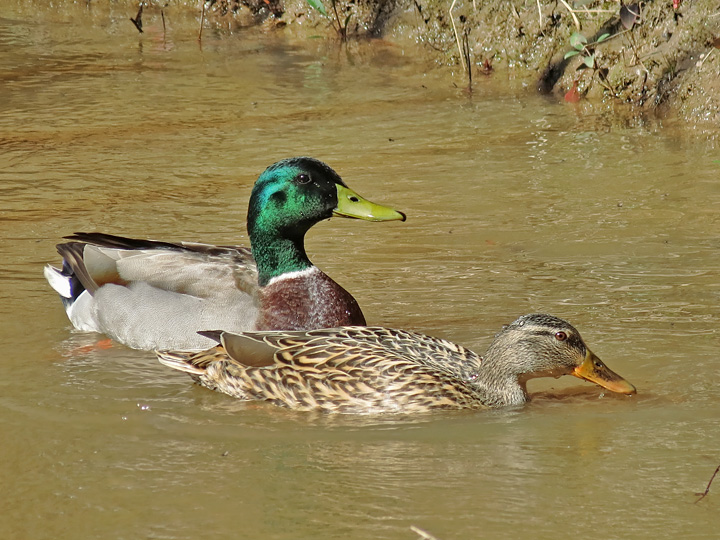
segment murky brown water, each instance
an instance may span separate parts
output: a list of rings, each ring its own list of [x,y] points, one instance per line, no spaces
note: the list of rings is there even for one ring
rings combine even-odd
[[[400,47],[369,43],[346,50],[323,42],[298,43],[249,31],[206,36],[200,49],[192,26],[169,20],[168,37],[148,18],[144,36],[136,35],[123,10],[110,14],[77,6],[53,15],[10,2],[0,9],[0,302],[2,357],[0,361],[0,484],[5,495],[0,523],[1,538],[116,538],[411,539],[413,524],[443,539],[710,538],[717,534],[720,484],[700,504],[692,504],[720,461],[720,409],[718,345],[720,167],[718,145],[659,124],[626,126],[507,87],[499,78],[479,83],[472,98],[452,86],[449,76],[417,61]],[[543,310],[568,319],[579,328],[594,351],[640,389],[632,398],[610,396],[576,379],[537,381],[538,399],[520,410],[399,417],[321,416],[248,405],[192,385],[189,379],[160,365],[151,354],[120,348],[92,349],[96,337],[71,332],[59,301],[42,278],[42,265],[59,260],[53,246],[63,234],[97,229],[132,236],[228,243],[247,241],[244,224],[249,189],[258,173],[271,162],[292,155],[311,155],[331,163],[359,193],[408,211],[408,223],[376,224],[335,219],[312,230],[308,247],[314,261],[355,294],[371,322],[426,331],[482,350],[496,329],[523,313]]]

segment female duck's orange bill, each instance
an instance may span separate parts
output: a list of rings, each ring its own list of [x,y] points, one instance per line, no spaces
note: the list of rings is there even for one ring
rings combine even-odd
[[[622,377],[611,370],[593,353],[588,349],[584,362],[573,370],[571,374],[577,377],[597,384],[611,391],[628,395],[636,393],[636,388]]]

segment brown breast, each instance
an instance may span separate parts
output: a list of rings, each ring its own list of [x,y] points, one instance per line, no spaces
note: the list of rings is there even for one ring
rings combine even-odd
[[[287,277],[277,278],[261,289],[259,295],[261,311],[256,323],[256,330],[308,330],[350,325],[366,325],[365,319],[357,302],[348,292],[314,266],[311,270]]]

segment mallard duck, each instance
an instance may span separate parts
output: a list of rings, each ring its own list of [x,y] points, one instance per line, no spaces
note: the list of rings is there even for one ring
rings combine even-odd
[[[593,382],[611,391],[626,394],[635,394],[635,387],[612,371],[586,346],[578,331],[565,320],[545,314],[532,314],[522,316],[499,332],[483,357],[461,346],[448,341],[413,332],[377,327],[349,327],[293,332],[203,332],[221,344],[212,349],[198,353],[161,351],[157,353],[161,363],[187,373],[202,386],[245,400],[259,400],[298,410],[318,410],[356,413],[401,412],[418,412],[436,409],[474,409],[521,405],[528,400],[526,384],[530,378],[572,375]]]
[[[253,330],[305,330],[346,325],[365,325],[364,315],[354,297],[310,262],[304,247],[304,234],[317,222],[336,216],[375,221],[405,220],[405,215],[392,209],[369,202],[347,187],[338,174],[325,163],[311,158],[301,157],[280,161],[267,168],[255,183],[249,203],[247,223],[251,247],[221,246],[185,242],[175,243],[133,239],[99,233],[77,233],[66,238],[73,241],[56,246],[64,260],[62,269],[46,266],[45,276],[52,287],[60,294],[71,322],[79,330],[100,332],[132,348],[148,350],[165,349],[204,350],[216,343],[196,332],[209,328],[222,328],[234,332]]]

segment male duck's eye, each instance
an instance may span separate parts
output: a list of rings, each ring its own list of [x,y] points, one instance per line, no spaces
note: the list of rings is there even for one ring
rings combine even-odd
[[[559,341],[564,341],[567,339],[567,335],[565,332],[561,331],[557,332],[556,332],[554,337]]]
[[[298,175],[297,175],[295,179],[295,181],[299,184],[306,184],[310,183],[311,179],[309,175],[302,173]]]

